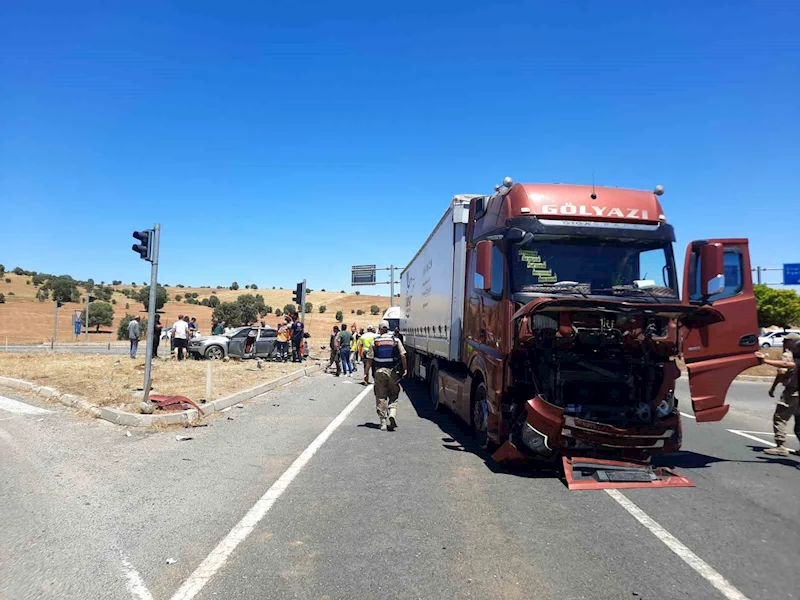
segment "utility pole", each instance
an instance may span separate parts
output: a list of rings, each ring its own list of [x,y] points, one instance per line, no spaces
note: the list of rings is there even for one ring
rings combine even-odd
[[[149,259],[151,263],[151,280],[149,294],[149,305],[146,344],[146,356],[144,380],[143,395],[143,405],[149,405],[149,396],[151,384],[152,352],[156,310],[158,261],[160,236],[160,224],[156,223],[152,232],[154,237],[150,241],[150,246]]]
[[[394,288],[395,281],[394,274],[395,269],[394,265],[390,265],[389,269],[390,273],[390,307],[394,307],[394,297],[395,299]]]
[[[761,272],[762,270],[760,266],[758,266],[756,267],[757,279],[757,283],[759,286],[762,282],[761,277]]]

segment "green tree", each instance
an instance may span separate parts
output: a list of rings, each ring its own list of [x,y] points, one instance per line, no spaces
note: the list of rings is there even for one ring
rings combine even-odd
[[[800,323],[800,298],[795,290],[785,289],[774,289],[764,285],[755,285],[754,289],[757,305],[758,322],[760,327],[777,326],[785,329]]]
[[[176,302],[181,302],[183,298],[183,296],[179,294],[178,293],[175,297]]]
[[[239,289],[239,284],[235,281],[231,284],[230,289],[233,290],[235,290],[234,291]]]
[[[257,288],[259,287],[255,284],[250,284],[250,289],[255,290],[259,289]]]
[[[362,293],[359,291],[355,291],[355,293],[354,291],[355,295],[359,295]]]
[[[31,280],[26,280],[26,285],[31,285]]]
[[[282,316],[282,312],[281,309],[276,309],[275,311],[275,315],[276,317],[280,317]]]
[[[370,313],[371,315],[375,315],[379,314],[380,310],[378,306],[376,305],[371,305],[370,309]]]
[[[49,290],[54,301],[65,302],[78,302],[80,299],[80,294],[77,287],[77,283],[69,276],[61,276],[49,279],[43,289]]]
[[[39,289],[36,294],[36,298],[38,301],[43,302],[49,299],[49,290],[45,289]]]
[[[340,310],[336,312],[335,317],[336,320],[341,323],[342,322],[344,317],[342,311]]]
[[[5,278],[5,283],[11,283],[11,279],[9,278]]]
[[[215,308],[219,306],[220,302],[219,298],[215,295],[211,295],[208,299],[208,306]]]
[[[2,293],[0,293],[0,304],[6,303],[5,302],[5,295]]]
[[[313,304],[310,302],[305,302],[304,308],[306,313],[311,313],[313,309]]]
[[[23,275],[26,272],[20,267],[16,267],[13,269],[13,273],[19,276]]]
[[[196,299],[197,298],[199,294],[195,292],[193,292],[189,294],[191,297]]]
[[[270,305],[266,305],[266,314],[272,314],[273,312],[273,307]]]
[[[100,285],[95,287],[93,293],[99,300],[106,302],[110,302],[112,297],[113,291],[110,287]]]
[[[260,295],[244,294],[237,297],[236,302],[240,308],[243,324],[249,324],[254,322],[260,317],[267,314],[263,299]]]
[[[351,309],[351,314],[355,314],[356,310],[355,312],[355,309]]]
[[[325,313],[327,309],[326,305],[320,305],[318,308],[319,313]]]
[[[240,304],[237,302],[223,302],[214,308],[212,315],[213,318],[219,321],[225,321],[228,326],[233,327],[239,327],[243,322],[242,312]]]
[[[364,313],[365,312],[361,309],[358,309],[356,312],[357,315],[363,315]]]
[[[2,264],[0,264],[0,277],[2,277],[5,273],[5,266]]]
[[[200,302],[201,305],[204,306],[209,306],[209,299],[207,298],[203,298]]]
[[[345,290],[340,290],[341,295],[342,294],[346,293]]]
[[[128,326],[130,322],[134,317],[133,315],[127,314],[119,321],[117,332],[117,340],[128,340]],[[146,338],[147,327],[148,319],[145,317],[140,317],[140,331],[139,338],[142,339]],[[92,315],[90,310],[90,321]]]
[[[89,327],[95,327],[97,332],[99,332],[100,326],[112,326],[114,313],[112,304],[104,302],[93,302],[89,310]]]
[[[160,310],[168,300],[167,289],[160,285],[157,285],[156,294],[156,310]],[[145,310],[149,312],[149,302],[150,286],[145,286],[139,291],[138,300],[143,303]]]
[[[38,287],[39,286],[43,284],[47,281],[47,279],[44,275],[38,274],[34,276],[33,275],[32,282],[33,280],[33,285]],[[1,273],[0,273],[1,276],[3,274]]]
[[[290,303],[289,303],[284,306],[283,311],[286,314],[292,314],[297,312],[297,308],[294,304]]]

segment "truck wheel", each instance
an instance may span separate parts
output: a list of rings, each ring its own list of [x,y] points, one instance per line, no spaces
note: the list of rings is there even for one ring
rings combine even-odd
[[[215,345],[209,347],[206,352],[205,355],[206,358],[212,360],[219,360],[223,358],[224,354],[222,347]]]
[[[439,380],[438,367],[434,361],[429,368],[429,395],[431,406],[435,412],[436,411],[440,410],[441,406],[439,395]]]
[[[483,449],[489,449],[491,445],[488,435],[488,410],[487,391],[485,383],[482,380],[476,387],[474,392],[472,404],[472,425],[473,431],[479,446]]]

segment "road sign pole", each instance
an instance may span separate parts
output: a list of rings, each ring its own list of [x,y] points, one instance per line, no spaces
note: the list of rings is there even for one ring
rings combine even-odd
[[[58,310],[58,301],[54,299],[54,326],[53,335],[51,341],[51,349],[53,349],[55,341],[57,336]]]
[[[304,279],[302,283],[302,298],[300,299],[301,307],[301,323],[305,324],[305,316],[306,310],[305,312],[306,294],[306,279]]]
[[[85,320],[85,343],[88,344],[89,322],[89,308],[90,304],[89,299],[89,294],[87,293],[86,303]]]
[[[159,255],[160,233],[160,224],[156,223],[154,227],[152,243],[151,278],[149,294],[149,302],[146,347],[145,368],[142,404],[149,407],[149,396],[151,384],[152,352],[156,309],[158,261]]]

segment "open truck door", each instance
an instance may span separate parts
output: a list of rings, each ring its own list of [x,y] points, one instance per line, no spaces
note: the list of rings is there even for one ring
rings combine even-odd
[[[731,383],[742,371],[760,363],[753,353],[758,349],[758,328],[756,306],[752,280],[748,243],[747,239],[713,239],[691,242],[687,248],[683,281],[683,303],[694,305],[710,305],[724,317],[722,321],[686,329],[682,345],[683,357],[687,366],[693,409],[698,422],[720,421],[730,409],[725,403],[725,397]]]

